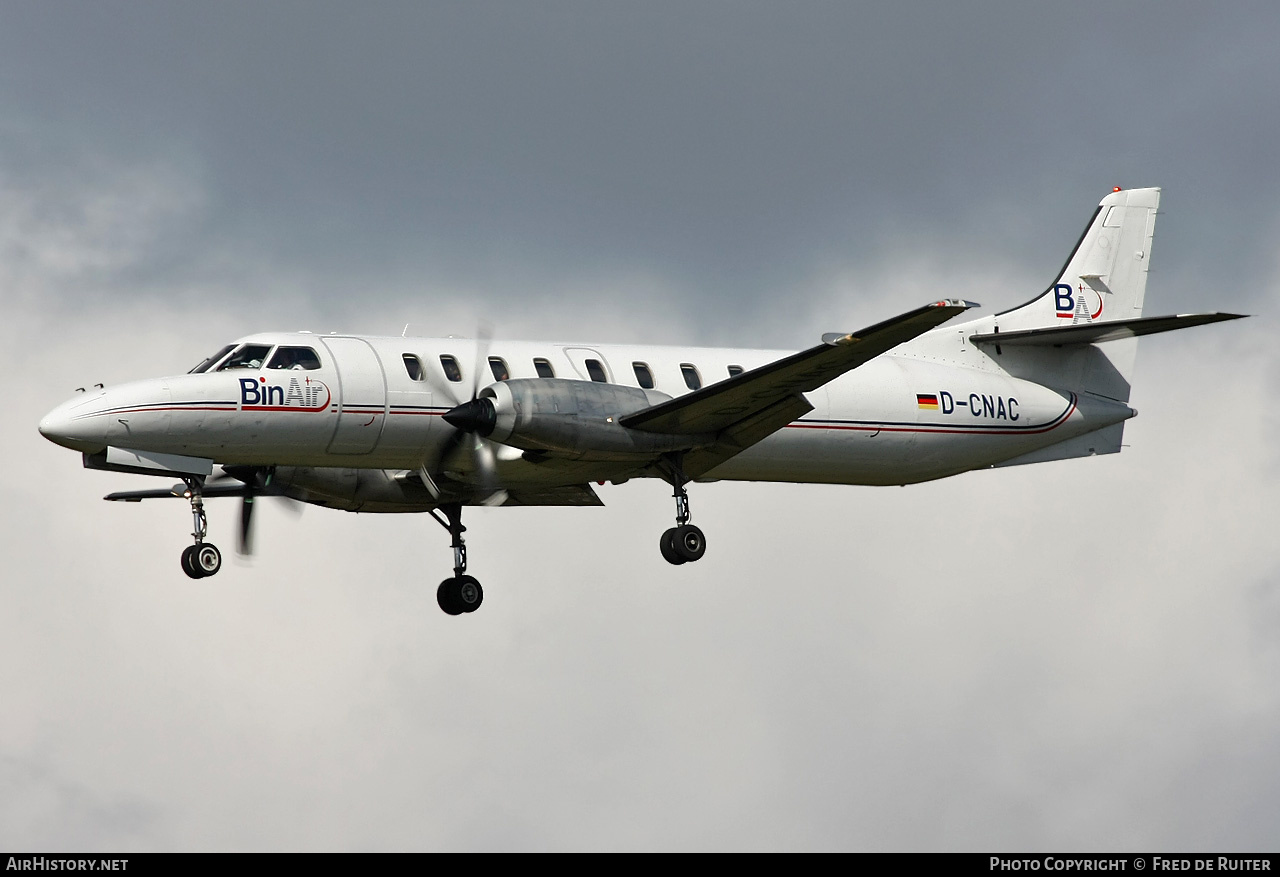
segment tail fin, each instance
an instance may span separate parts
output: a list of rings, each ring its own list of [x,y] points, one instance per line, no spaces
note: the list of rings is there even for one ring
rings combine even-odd
[[[1001,332],[1135,318],[1142,314],[1154,225],[1161,192],[1159,188],[1116,190],[1103,199],[1056,280],[1042,295],[1020,307],[997,315]]]
[[[1116,190],[1102,200],[1054,283],[1038,297],[1019,307],[996,315],[991,323],[995,333],[1022,333],[1032,330],[1050,330],[1095,323],[1137,319],[1142,315],[1155,221],[1160,198],[1160,188]],[[1052,386],[1061,386],[1127,402],[1136,356],[1137,338],[1129,337],[1096,346],[1088,343],[1070,345],[1065,349],[1043,348],[1015,351],[1012,345],[994,348],[1005,352],[1001,364],[1013,374]]]
[[[1082,401],[1127,403],[1129,399],[1138,337],[1238,318],[1242,315],[1218,313],[1142,317],[1151,247],[1161,189],[1116,190],[1104,198],[1055,281],[1045,292],[1025,305],[981,320],[980,331],[968,337],[1011,375],[1079,395]],[[1002,466],[1120,452],[1125,421],[1103,418],[1101,428],[997,464]]]

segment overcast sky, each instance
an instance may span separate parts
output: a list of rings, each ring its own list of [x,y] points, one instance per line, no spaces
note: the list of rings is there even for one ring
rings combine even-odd
[[[1274,534],[1280,467],[1274,444],[1280,178],[1280,65],[1275,4],[1023,3],[288,3],[0,2],[0,366],[10,400],[0,426],[0,848],[38,850],[1276,850],[1280,808],[1280,571]],[[980,473],[902,489],[713,483],[690,490],[709,553],[698,565],[670,568],[656,546],[672,515],[669,487],[649,482],[601,489],[606,509],[477,510],[468,514],[471,569],[487,589],[482,611],[456,620],[440,613],[433,592],[452,564],[446,533],[425,517],[261,510],[258,557],[234,561],[235,503],[211,501],[211,539],[229,550],[219,576],[193,583],[178,570],[191,519],[182,503],[103,504],[101,495],[153,480],[82,470],[78,457],[39,438],[36,421],[79,386],[181,372],[236,336],[271,329],[465,335],[487,320],[500,337],[799,347],[953,294],[998,310],[1028,299],[1052,280],[1099,199],[1114,187],[1163,186],[1146,312],[1235,311],[1254,319],[1143,340],[1124,454]]]

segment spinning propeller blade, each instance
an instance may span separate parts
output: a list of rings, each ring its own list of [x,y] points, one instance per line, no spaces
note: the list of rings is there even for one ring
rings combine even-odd
[[[283,507],[295,514],[301,510],[294,500],[273,486],[274,468],[266,467],[223,467],[225,475],[214,478],[211,482],[224,481],[233,479],[241,482],[245,485],[241,503],[239,525],[237,533],[237,550],[241,555],[250,556],[254,553],[254,530],[253,517],[255,501],[258,496],[272,496],[280,500]]]
[[[451,392],[455,406],[442,417],[456,432],[443,449],[434,467],[437,473],[449,468],[449,461],[459,455],[465,455],[465,468],[478,485],[482,505],[502,505],[509,495],[502,487],[497,469],[497,457],[493,444],[483,437],[493,430],[493,405],[486,399],[478,399],[479,392],[488,382],[483,380],[489,367],[488,354],[493,335],[492,326],[482,322],[477,329],[469,399],[462,400]],[[428,493],[438,500],[441,492],[425,462],[419,472]]]

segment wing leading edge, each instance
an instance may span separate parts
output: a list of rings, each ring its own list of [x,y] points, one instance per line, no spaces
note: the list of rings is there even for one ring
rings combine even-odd
[[[620,425],[636,430],[681,435],[717,435],[714,445],[687,453],[683,467],[687,475],[695,478],[813,409],[802,393],[813,391],[849,371],[955,317],[977,303],[954,299],[937,301],[851,334],[831,333],[823,336],[822,344],[666,402],[619,418]]]

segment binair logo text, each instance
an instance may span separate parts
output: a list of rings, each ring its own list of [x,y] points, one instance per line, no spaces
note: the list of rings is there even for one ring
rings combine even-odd
[[[266,377],[240,379],[240,410],[268,411],[320,412],[326,409],[331,401],[330,389],[321,381],[308,377],[301,380],[291,376],[287,385],[268,383]]]

